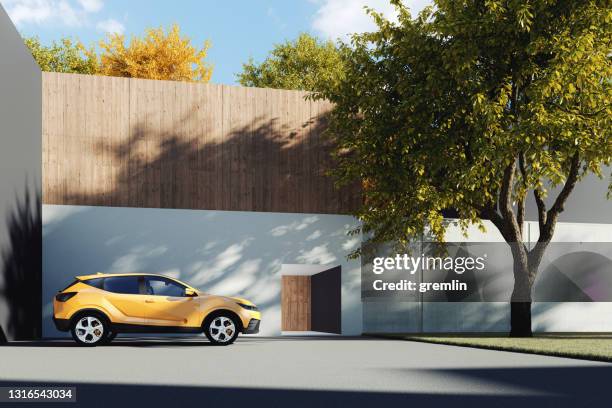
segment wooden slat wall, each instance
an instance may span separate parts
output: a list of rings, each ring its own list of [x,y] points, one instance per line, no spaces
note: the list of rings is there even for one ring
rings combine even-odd
[[[218,85],[50,73],[43,73],[43,201],[48,204],[57,204],[312,213],[346,214],[358,205],[359,193],[355,187],[337,191],[325,171],[331,164],[329,143],[324,141],[325,115],[332,108],[328,102],[306,100],[304,92]]]

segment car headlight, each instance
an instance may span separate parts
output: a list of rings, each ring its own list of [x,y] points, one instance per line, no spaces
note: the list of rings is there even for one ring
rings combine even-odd
[[[241,303],[237,303],[238,305],[247,310],[254,311],[258,311],[258,309],[257,307],[253,305],[249,305]]]

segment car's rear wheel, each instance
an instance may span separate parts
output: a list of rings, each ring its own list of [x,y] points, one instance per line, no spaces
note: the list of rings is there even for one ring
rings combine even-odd
[[[89,313],[84,313],[74,320],[72,324],[71,331],[73,339],[80,345],[87,346],[94,346],[102,344],[105,342],[109,333],[109,328],[106,320],[97,314]]]
[[[234,318],[229,313],[220,313],[207,320],[204,329],[205,335],[212,344],[219,345],[228,345],[233,343],[236,339],[238,335],[238,326]]]

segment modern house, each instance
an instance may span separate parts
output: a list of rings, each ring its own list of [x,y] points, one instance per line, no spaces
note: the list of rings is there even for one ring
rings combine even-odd
[[[372,269],[368,260],[347,259],[347,255],[362,244],[362,237],[346,233],[359,224],[350,214],[361,202],[358,186],[337,190],[325,171],[332,165],[330,144],[323,136],[330,103],[305,99],[305,92],[231,86],[50,73],[41,73],[4,11],[0,7],[0,212],[0,243],[2,247],[4,275],[15,273],[9,255],[17,251],[10,214],[22,214],[27,203],[33,226],[42,223],[42,231],[30,228],[42,247],[42,263],[30,263],[22,276],[42,276],[42,299],[33,300],[42,310],[42,337],[59,337],[51,321],[51,297],[75,276],[99,272],[152,272],[173,276],[212,293],[247,297],[258,305],[263,312],[262,336],[312,332],[351,335],[367,332],[500,332],[509,330],[508,302],[428,302],[421,299],[394,300],[362,297],[362,275]],[[552,251],[546,268],[559,267],[555,262],[587,242],[612,243],[612,204],[606,200],[607,181],[589,177],[577,187],[562,216],[553,240],[575,244],[566,254]],[[586,302],[541,302],[534,304],[534,329],[542,331],[612,331],[612,303]],[[474,229],[467,239],[451,227],[447,240],[454,242],[503,242],[492,225],[485,234]],[[6,281],[0,278],[0,326],[10,327],[12,301],[8,295]],[[537,240],[536,210],[528,207],[525,242]],[[601,245],[598,268],[612,271],[612,245]],[[593,257],[583,251],[564,264],[588,266],[584,261]],[[37,220],[36,196],[41,198],[42,221]],[[25,202],[25,191],[33,200]],[[612,285],[612,279],[599,284]]]

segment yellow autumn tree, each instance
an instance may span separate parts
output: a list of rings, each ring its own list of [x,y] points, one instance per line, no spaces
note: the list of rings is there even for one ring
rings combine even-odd
[[[186,37],[181,37],[179,26],[175,24],[166,33],[162,27],[146,30],[144,37],[131,37],[130,44],[126,45],[125,36],[118,34],[109,34],[106,40],[100,41],[100,73],[104,75],[165,80],[208,82],[211,77],[213,69],[206,59],[210,44],[207,40],[199,50],[193,46],[190,39]]]

